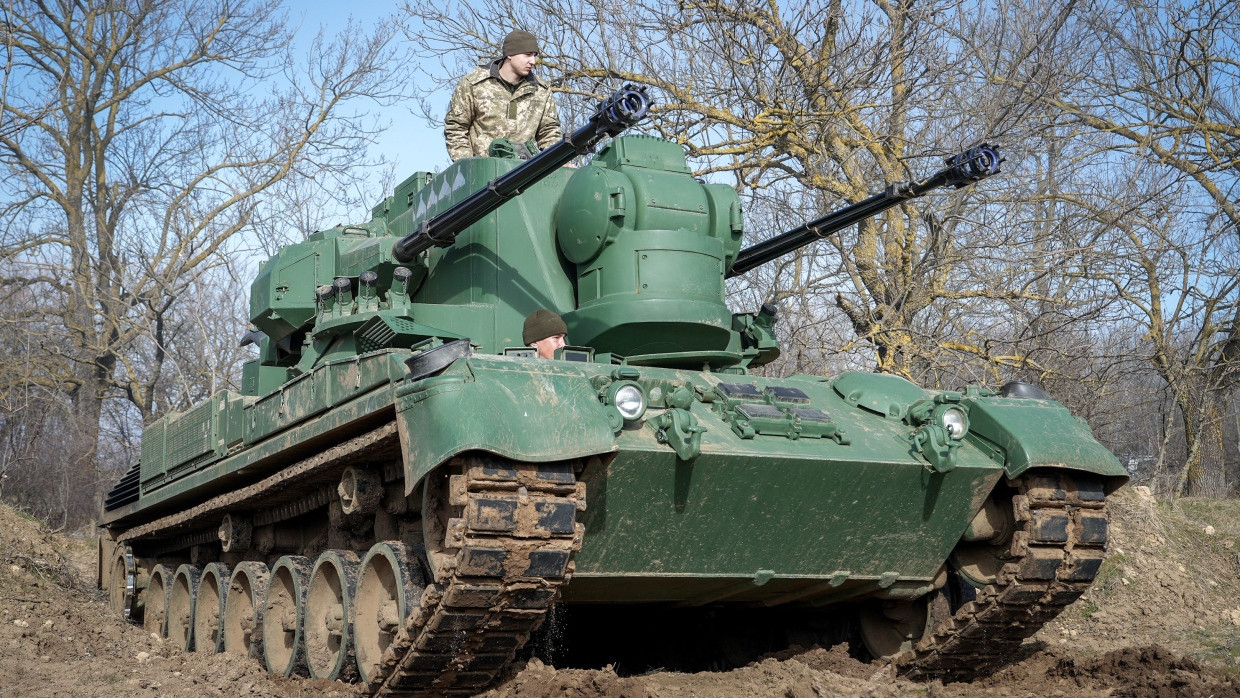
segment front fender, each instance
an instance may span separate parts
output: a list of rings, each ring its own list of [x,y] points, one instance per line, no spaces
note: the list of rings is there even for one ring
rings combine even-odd
[[[516,461],[547,462],[607,453],[618,449],[606,412],[587,376],[577,367],[558,361],[476,357],[455,362],[444,374],[399,386],[396,393],[397,425],[402,446],[407,492],[436,466],[465,451],[482,450]]]
[[[1074,416],[1061,404],[1052,400],[990,397],[967,400],[970,433],[980,436],[1000,448],[1006,456],[1004,467],[1008,478],[1015,478],[1032,468],[1067,469],[1087,472],[1102,476],[1105,491],[1109,494],[1127,482],[1128,474],[1115,456],[1094,438],[1089,426]]]

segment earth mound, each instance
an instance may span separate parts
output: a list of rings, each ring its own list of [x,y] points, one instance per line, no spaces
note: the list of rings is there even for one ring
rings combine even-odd
[[[886,663],[858,661],[845,646],[790,648],[729,671],[686,673],[659,671],[626,677],[611,668],[556,668],[533,658],[516,666],[505,681],[485,694],[488,698],[615,698],[875,696],[1240,696],[1240,500],[1180,500],[1173,506],[1158,503],[1140,487],[1126,488],[1112,498],[1112,546],[1092,589],[1025,644],[1022,660],[973,683],[914,683],[901,678]],[[113,616],[96,586],[95,539],[52,532],[6,505],[0,508],[0,696],[269,696],[275,698],[357,695],[355,687],[333,682],[272,677],[253,660],[183,651]]]

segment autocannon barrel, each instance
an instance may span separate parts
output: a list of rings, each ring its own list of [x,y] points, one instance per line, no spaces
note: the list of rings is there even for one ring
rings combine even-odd
[[[605,136],[616,136],[645,117],[652,103],[645,87],[628,84],[601,102],[586,124],[577,129],[566,138],[549,147],[439,214],[422,222],[416,230],[395,243],[392,254],[399,261],[406,264],[430,247],[449,247],[459,233],[493,211],[508,200],[557,170],[576,156],[590,152]]]
[[[742,250],[728,273],[729,278],[742,274],[810,243],[891,208],[903,201],[922,196],[931,191],[945,186],[964,187],[999,172],[1002,159],[996,146],[982,144],[944,160],[947,166],[924,180],[913,182],[899,182],[887,187],[885,191],[816,219],[768,240]]]

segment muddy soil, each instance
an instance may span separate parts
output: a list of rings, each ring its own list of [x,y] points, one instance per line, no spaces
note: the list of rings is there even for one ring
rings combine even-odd
[[[661,671],[621,677],[610,667],[587,669],[556,668],[534,659],[520,665],[486,698],[660,697],[969,696],[1240,696],[1240,500],[1182,500],[1173,507],[1155,502],[1142,488],[1131,488],[1112,498],[1112,546],[1092,590],[1027,642],[1009,667],[973,683],[915,683],[899,678],[887,664],[854,659],[845,646],[791,648],[730,671],[687,673]],[[353,687],[334,682],[272,678],[253,660],[183,651],[113,617],[95,586],[94,541],[51,532],[7,507],[0,507],[0,696],[272,696],[276,698],[355,695]]]

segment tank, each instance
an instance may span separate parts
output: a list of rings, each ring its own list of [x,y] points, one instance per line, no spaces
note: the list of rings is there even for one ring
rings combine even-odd
[[[750,372],[779,356],[774,305],[733,314],[725,303],[724,280],[937,187],[966,187],[998,171],[1002,158],[989,144],[970,149],[924,180],[893,184],[872,197],[743,250],[743,211],[733,188],[694,179],[679,144],[621,132],[645,116],[651,101],[642,89],[626,85],[563,142],[521,161],[513,144],[496,142],[489,157],[465,158],[437,174],[417,172],[374,208],[369,222],[317,232],[266,260],[251,287],[248,342],[257,343],[259,357],[244,366],[242,391],[224,391],[145,427],[139,459],[106,495],[97,579],[117,613],[188,650],[252,656],[275,674],[357,681],[374,695],[470,695],[493,685],[552,614],[585,635],[615,635],[654,648],[674,630],[696,633],[689,647],[704,648],[739,620],[793,640],[853,627],[869,653],[892,659],[907,676],[967,680],[1012,660],[1018,645],[1087,589],[1104,559],[1108,523],[1105,499],[1128,475],[1083,422],[1031,384],[929,391],[896,376],[870,373],[772,378]],[[562,314],[571,344],[545,360],[521,342],[523,319],[542,307]],[[586,167],[562,166],[613,136]]]

